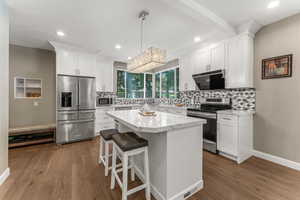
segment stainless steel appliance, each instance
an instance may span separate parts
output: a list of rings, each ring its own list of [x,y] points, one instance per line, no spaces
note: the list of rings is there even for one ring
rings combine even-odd
[[[56,143],[60,144],[82,140],[89,139],[95,137],[95,101],[96,99],[95,78],[91,77],[79,77],[62,75],[58,75],[57,80],[57,122]]]
[[[203,127],[203,149],[214,153],[218,153],[217,148],[217,111],[220,110],[226,110],[231,109],[231,104],[230,99],[223,98],[225,99],[206,99],[204,103],[203,104],[202,103],[200,108],[188,108],[187,111],[187,115],[191,117],[201,118],[207,120],[207,122]]]
[[[214,71],[198,74],[193,75],[193,78],[197,86],[200,90],[207,90],[224,89],[225,87],[225,74],[224,70],[218,70]]]
[[[106,98],[105,96],[105,98],[97,96],[96,99],[96,105],[97,107],[111,105],[113,104],[113,98]]]

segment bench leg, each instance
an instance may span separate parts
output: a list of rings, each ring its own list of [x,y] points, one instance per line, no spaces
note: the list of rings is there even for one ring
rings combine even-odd
[[[146,148],[144,154],[144,166],[145,180],[146,188],[145,190],[146,200],[151,200],[150,187],[150,180],[149,167],[148,148]]]
[[[117,154],[115,146],[113,143],[113,147],[112,160],[112,164],[111,179],[111,189],[114,189],[115,187],[115,183],[116,167]]]

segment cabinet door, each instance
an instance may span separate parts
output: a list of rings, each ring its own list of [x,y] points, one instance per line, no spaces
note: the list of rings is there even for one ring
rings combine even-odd
[[[83,53],[80,53],[78,57],[78,68],[80,71],[80,75],[82,76],[86,76],[95,77],[96,75],[95,70],[96,60],[94,55],[87,54]]]
[[[209,49],[205,50],[200,53],[199,60],[199,72],[202,73],[206,72],[211,71],[211,54]]]
[[[185,55],[181,57],[180,58],[179,60],[180,64],[180,68],[179,66],[180,74],[180,79],[179,77],[180,85],[180,91],[193,90],[195,89],[195,84],[192,77],[193,73],[193,68],[191,60],[191,55]]]
[[[80,73],[78,70],[78,57],[77,53],[71,51],[65,50],[60,50],[58,51],[57,52],[57,74],[74,75],[79,75]]]
[[[211,49],[211,71],[224,69],[225,67],[225,45],[226,44],[222,43]]]
[[[237,156],[238,144],[238,131],[237,126],[233,126],[228,124],[218,123],[218,127],[217,144],[217,149],[222,152],[235,156]]]
[[[242,35],[234,38],[228,41],[228,63],[226,69],[227,73],[226,74],[226,88],[252,87],[253,87],[253,40],[250,36],[244,35]]]

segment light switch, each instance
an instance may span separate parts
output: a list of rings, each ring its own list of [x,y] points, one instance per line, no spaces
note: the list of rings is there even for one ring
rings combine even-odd
[[[39,106],[39,103],[36,101],[34,101],[33,105],[35,106]]]

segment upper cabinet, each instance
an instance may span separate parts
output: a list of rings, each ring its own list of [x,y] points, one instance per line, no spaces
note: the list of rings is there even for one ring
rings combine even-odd
[[[181,56],[179,60],[179,72],[180,76],[179,81],[179,90],[182,91],[191,90],[195,90],[195,86],[196,87],[192,77],[193,71],[193,60],[194,58],[190,55],[183,55],[185,56]]]
[[[96,75],[96,55],[88,52],[84,52],[83,50],[63,44],[52,42],[50,43],[55,47],[56,55],[56,73],[59,74],[69,75],[80,76],[84,76],[95,77]]]
[[[211,47],[210,53],[211,57],[210,64],[210,71],[218,70],[226,68],[225,67],[225,55],[226,57],[225,50],[225,43],[223,42],[216,46],[212,48]]]
[[[210,71],[211,65],[211,54],[210,49],[202,49],[204,50],[197,51],[196,50],[194,54],[193,52],[193,74],[206,73],[204,72]]]
[[[247,34],[243,34],[228,40],[227,45],[228,50],[227,51],[227,56],[226,72],[225,70],[226,76],[226,88],[234,88],[249,87],[253,87],[253,60],[254,42],[252,37]]]
[[[225,70],[226,82],[226,88],[234,88],[253,87],[253,38],[249,35],[245,33],[237,36],[228,40],[223,41],[213,47],[209,48],[202,49],[194,51],[179,58],[180,64],[180,90],[195,90],[195,85],[191,75],[195,74],[203,73],[217,70]]]
[[[105,59],[98,56],[96,63],[96,87],[97,91],[106,92],[113,92],[114,79],[113,70],[113,60],[109,59]]]

